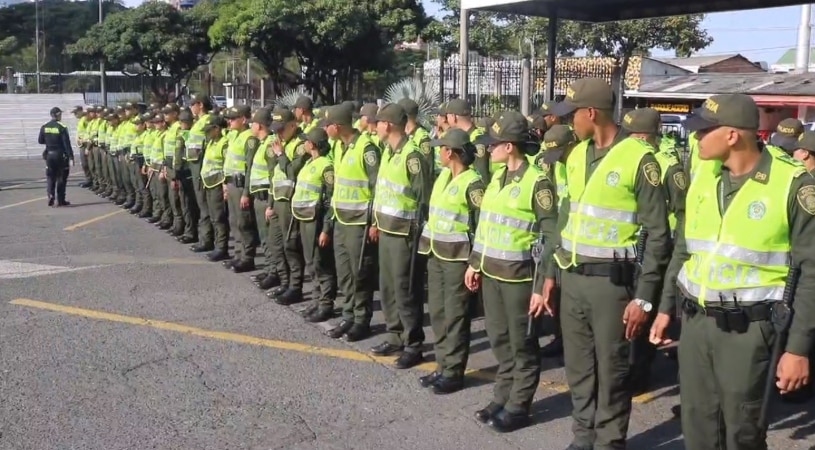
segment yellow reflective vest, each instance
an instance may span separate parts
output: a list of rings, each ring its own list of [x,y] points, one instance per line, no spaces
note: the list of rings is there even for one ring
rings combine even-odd
[[[218,141],[210,141],[207,145],[207,151],[205,152],[201,170],[201,177],[203,185],[208,189],[212,189],[222,184],[225,180],[224,168],[225,154],[227,148],[230,142],[228,134],[224,134]]]
[[[467,191],[470,185],[481,178],[477,171],[473,169],[467,169],[454,178],[451,170],[446,168],[441,171],[434,184],[429,204],[428,219],[419,238],[418,253],[426,255],[433,253],[437,258],[447,261],[468,261],[471,249],[470,226],[471,228],[470,211],[467,195]]]
[[[685,294],[698,299],[700,304],[736,301],[740,303],[758,302],[768,300],[781,300],[790,261],[789,219],[787,213],[788,198],[793,180],[807,172],[786,159],[773,156],[766,184],[748,179],[735,195],[724,214],[720,214],[721,170],[699,172],[688,190],[685,229],[686,246],[690,257],[684,264],[677,278],[678,284]]]
[[[248,129],[243,131],[231,130],[228,135],[229,143],[225,155],[224,171],[228,176],[232,176],[236,174],[242,175],[246,175],[247,164],[246,157],[246,143],[252,135],[252,131]]]
[[[637,206],[635,187],[642,157],[653,152],[651,146],[637,139],[625,138],[612,147],[600,161],[591,176],[586,179],[588,140],[578,144],[570,154],[566,162],[568,196],[570,200],[570,209],[567,224],[561,232],[561,248],[572,255],[569,261],[562,261],[556,254],[555,258],[560,268],[565,269],[575,265],[578,255],[591,258],[622,259],[635,257],[635,245],[640,227],[637,221]]]
[[[292,180],[288,178],[288,174],[283,171],[279,163],[273,168],[272,175],[272,192],[275,201],[290,201],[294,193],[295,188],[296,178]],[[285,143],[283,152],[291,163],[296,157],[305,153],[304,143],[298,136]]]
[[[314,221],[317,217],[318,209],[322,203],[325,190],[324,187],[324,171],[332,165],[331,159],[327,156],[321,156],[315,159],[310,159],[304,166],[297,176],[296,187],[291,203],[292,213],[297,220],[307,222]]]
[[[335,174],[335,185],[331,203],[336,220],[344,225],[365,225],[368,219],[367,214],[368,205],[372,200],[373,196],[364,158],[365,149],[373,143],[367,134],[360,134],[338,159],[334,160]]]
[[[416,153],[421,157],[421,153],[412,141],[408,139],[404,144],[400,152],[396,154],[389,150],[383,154],[377,178],[373,207],[374,215],[377,226],[380,230],[390,234],[406,236],[410,233],[412,223],[418,218],[418,199],[412,195],[407,160],[411,154]]]
[[[254,155],[252,166],[250,170],[249,183],[250,193],[254,193],[264,191],[270,192],[270,173],[266,157],[267,149],[275,137],[268,134],[260,144]]]
[[[185,152],[184,159],[190,162],[194,162],[198,161],[206,139],[206,135],[204,128],[210,120],[211,114],[208,113],[198,118],[189,131],[188,137],[185,143]]]

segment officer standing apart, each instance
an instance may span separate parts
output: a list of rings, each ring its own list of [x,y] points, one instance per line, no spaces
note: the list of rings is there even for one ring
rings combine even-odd
[[[419,379],[422,387],[431,387],[435,394],[446,394],[456,392],[463,387],[464,374],[469,356],[471,309],[474,296],[464,283],[466,270],[485,186],[478,172],[469,166],[475,161],[475,147],[464,130],[452,129],[442,138],[430,142],[432,146],[440,148],[439,155],[443,168],[435,182],[430,198],[428,220],[423,228],[419,243],[418,252],[427,256],[428,288],[428,305],[431,325],[435,336],[434,350],[437,368],[434,372]]]
[[[373,205],[375,221],[369,232],[369,240],[379,243],[380,288],[382,308],[386,323],[386,340],[370,350],[373,354],[379,356],[391,355],[402,352],[395,364],[395,368],[404,369],[412,367],[422,362],[422,346],[425,338],[422,326],[423,316],[423,304],[419,295],[410,296],[411,284],[415,295],[423,286],[420,270],[414,270],[414,279],[410,278],[412,255],[417,250],[412,243],[426,214],[430,191],[430,169],[426,159],[405,133],[407,114],[399,104],[389,104],[382,108],[377,117],[379,136],[387,147],[384,152],[378,176]]]
[[[333,317],[337,288],[337,280],[332,239],[332,215],[330,209],[334,186],[334,169],[331,160],[328,156],[330,151],[329,137],[323,128],[316,127],[301,137],[310,158],[298,174],[295,192],[291,202],[292,214],[300,223],[303,253],[307,269],[311,276],[313,287],[312,299],[317,308],[312,308],[313,312],[305,317],[306,321],[315,323],[326,321]]]
[[[335,187],[332,200],[334,222],[334,250],[338,281],[345,298],[342,308],[342,320],[327,333],[330,338],[338,339],[344,336],[350,342],[359,341],[369,336],[373,307],[373,297],[377,284],[377,248],[374,241],[369,241],[366,231],[373,221],[372,204],[381,158],[381,149],[369,134],[359,132],[353,128],[351,113],[346,108],[328,108],[325,120],[327,134],[343,143],[345,150],[334,162]],[[370,109],[362,115],[369,126],[376,125],[376,112]]]
[[[228,216],[233,229],[236,233],[235,239],[236,255],[231,261],[224,261],[224,266],[232,270],[236,273],[242,273],[254,270],[256,251],[259,244],[259,237],[257,229],[255,212],[249,188],[249,174],[251,170],[251,163],[260,143],[247,126],[251,113],[249,106],[243,105],[238,105],[227,110],[225,117],[229,122],[230,130],[236,134],[229,142],[225,155],[224,170],[227,182],[222,185],[227,196],[229,212]]]
[[[65,200],[67,180],[69,173],[69,164],[74,165],[74,157],[69,134],[67,129],[61,122],[62,111],[57,106],[50,110],[51,120],[41,127],[38,139],[38,143],[45,146],[42,156],[46,163],[48,206],[54,206],[55,199],[58,206],[66,206],[71,204]]]
[[[752,98],[744,94],[713,95],[685,123],[685,128],[697,132],[700,162],[687,194],[688,207],[684,229],[680,229],[669,271],[675,273],[681,293],[684,313],[681,344],[679,348],[681,415],[685,442],[688,449],[766,450],[767,423],[759,423],[759,415],[774,342],[778,337],[771,321],[772,310],[780,308],[790,270],[801,269],[794,296],[792,323],[775,375],[777,388],[783,393],[795,391],[810,383],[809,358],[815,332],[815,241],[815,180],[785,155],[776,155],[757,142],[759,111]],[[658,315],[651,330],[651,341],[661,345],[676,302],[673,286],[666,286]]]
[[[581,141],[572,151],[567,161],[567,194],[559,210],[569,218],[561,232],[561,248],[556,251],[555,259],[561,270],[561,323],[564,342],[565,369],[573,404],[574,438],[569,450],[595,449],[602,450],[625,448],[631,408],[632,394],[628,380],[630,344],[643,330],[661,291],[663,271],[670,256],[670,238],[667,216],[667,200],[661,184],[661,172],[651,147],[639,140],[625,137],[614,122],[614,93],[606,81],[595,78],[584,78],[573,83],[566,91],[566,98],[552,110],[557,116],[574,115],[574,132]],[[556,268],[551,266],[545,284],[553,287]],[[643,254],[637,254],[638,235],[645,237]],[[547,297],[547,303],[551,309],[553,298]]]

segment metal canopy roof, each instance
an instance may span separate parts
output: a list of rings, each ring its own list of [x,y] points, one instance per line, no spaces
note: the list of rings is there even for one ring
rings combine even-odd
[[[461,0],[462,9],[484,10],[509,14],[547,17],[556,12],[560,19],[590,22],[600,22],[691,14],[778,7],[804,4],[808,1],[794,0],[677,0],[673,1],[659,0]]]

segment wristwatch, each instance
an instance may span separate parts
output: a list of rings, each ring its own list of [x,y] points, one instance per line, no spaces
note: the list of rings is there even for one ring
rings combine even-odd
[[[634,301],[637,306],[641,308],[644,312],[648,313],[651,312],[651,311],[653,307],[652,303],[646,301],[641,299],[635,299]]]

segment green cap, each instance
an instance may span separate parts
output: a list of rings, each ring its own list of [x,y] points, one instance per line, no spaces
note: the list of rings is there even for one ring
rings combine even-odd
[[[557,102],[553,101],[546,101],[548,102],[544,102],[541,106],[541,113],[544,117],[553,114],[552,111],[557,104]]]
[[[727,126],[735,128],[754,131],[759,129],[759,111],[754,101],[748,94],[720,94],[711,96],[700,108],[695,109],[691,115],[683,122],[684,128],[690,131],[704,130],[720,126]]]
[[[411,99],[407,98],[404,98],[396,102],[404,109],[407,116],[413,118],[418,117],[419,107],[418,103]]]
[[[661,120],[660,113],[656,110],[652,108],[639,108],[629,112],[623,117],[622,124],[622,128],[631,133],[643,133],[655,135],[659,133]]]
[[[286,108],[276,107],[272,112],[272,120],[270,125],[270,129],[274,132],[278,132],[284,128],[287,123],[293,122],[297,121],[292,111]]]
[[[352,106],[350,107],[342,104],[340,105],[332,106],[326,109],[325,115],[322,126],[334,125],[345,126],[351,126],[353,122],[352,113]]]
[[[485,130],[487,130],[492,127],[496,120],[492,117],[482,117],[484,118],[479,118],[476,122],[476,126]]]
[[[453,149],[464,150],[469,147],[473,147],[468,133],[463,130],[456,128],[451,128],[441,138],[433,140],[429,143],[433,147],[437,147],[444,146]]]
[[[176,113],[180,112],[180,108],[177,104],[173,103],[169,103],[163,107],[161,111],[163,114],[167,114]]]
[[[530,139],[529,128],[529,123],[526,117],[518,111],[508,110],[501,113],[496,119],[494,124],[488,129],[488,133],[476,139],[475,144],[490,146],[497,143],[507,142],[518,143],[526,142]]]
[[[781,148],[789,152],[795,150],[798,141],[798,137],[804,132],[804,125],[797,119],[789,118],[780,121],[776,128],[775,132],[770,139],[770,144]]]
[[[203,105],[205,109],[211,109],[212,105],[211,98],[206,95],[201,93],[197,93],[191,96],[190,105],[193,105],[199,103]]]
[[[562,155],[568,147],[577,141],[577,138],[573,131],[567,125],[553,125],[544,135],[543,139],[544,155],[544,162],[551,164],[559,160]]]
[[[561,102],[550,108],[550,114],[557,116],[566,116],[581,108],[592,108],[604,110],[612,110],[614,106],[614,96],[612,88],[605,79],[595,78],[583,78],[574,82],[567,88],[565,99]]]
[[[78,105],[74,107],[71,112],[73,113],[77,113],[83,111],[83,107]]]
[[[319,147],[324,145],[328,143],[328,136],[326,132],[323,128],[315,127],[307,133],[301,133],[300,136],[301,139],[312,142]]]
[[[298,97],[293,107],[293,109],[299,108],[303,109],[310,110],[313,108],[313,103],[312,99],[306,96],[302,95],[302,96]]]
[[[139,116],[139,118],[142,122],[143,123],[147,123],[151,121],[153,117],[153,114],[151,113],[144,113]]]
[[[373,103],[368,103],[363,105],[360,112],[360,115],[367,118],[370,121],[375,121],[379,108],[377,104]]]
[[[251,117],[251,108],[247,105],[237,105],[232,107],[225,110],[224,117],[228,119],[234,119],[243,117],[247,119]]]
[[[272,122],[272,113],[271,109],[267,108],[260,108],[252,115],[251,120],[252,122],[257,123],[265,127],[270,127]]]
[[[398,104],[387,104],[379,111],[375,120],[391,123],[391,124],[404,126],[407,121],[407,115],[403,107]]]
[[[226,128],[227,126],[226,120],[224,118],[217,115],[212,115],[207,123],[204,127],[204,131],[208,131],[216,128]]]
[[[443,102],[437,107],[432,110],[432,114],[437,115],[446,115],[447,113],[447,102]]]
[[[540,130],[544,132],[549,128],[546,123],[544,113],[536,111],[527,118],[530,123],[530,128]]]
[[[815,153],[815,131],[806,131],[801,134],[794,145],[793,144],[792,150],[801,149],[805,150],[811,153]]]
[[[194,116],[191,111],[187,109],[184,109],[179,112],[178,120],[183,123],[192,123],[194,120]]]
[[[159,113],[152,116],[151,122],[156,123],[160,123],[165,121],[165,118],[163,114]]]
[[[470,116],[472,111],[470,105],[466,100],[462,99],[453,99],[446,103],[446,114],[449,114],[461,116]]]

